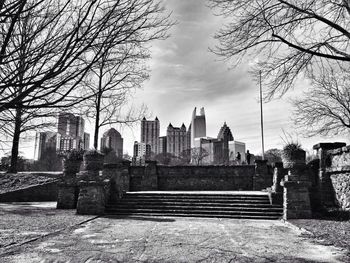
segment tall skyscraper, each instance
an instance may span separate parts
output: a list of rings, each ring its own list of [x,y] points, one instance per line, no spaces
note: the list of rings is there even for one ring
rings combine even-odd
[[[159,154],[166,153],[167,153],[167,138],[166,136],[162,136],[160,137],[159,138],[159,142],[158,144],[159,148],[158,152]]]
[[[187,135],[186,128],[186,127],[183,123],[180,128],[178,127],[173,127],[171,123],[170,123],[167,129],[167,152],[172,154],[175,156],[180,156],[184,151],[188,149],[187,140],[186,133]]]
[[[47,151],[51,151],[55,152],[59,149],[60,135],[60,134],[53,132],[39,132],[36,134],[35,145],[35,154],[34,159],[39,160],[41,160]]]
[[[134,144],[134,148],[133,159],[132,157],[133,164],[144,164],[145,160],[146,160],[150,157],[151,153],[151,146],[145,143],[135,141]]]
[[[200,115],[196,115],[196,107],[195,107],[192,115],[191,126],[191,148],[195,147],[195,138],[207,137],[206,136],[206,121],[205,114],[203,106],[200,111]]]
[[[58,134],[60,134],[59,151],[68,151],[74,149],[89,149],[89,138],[86,137],[90,134],[84,133],[85,123],[84,119],[82,117],[73,115],[72,113],[61,112],[58,116]]]
[[[104,133],[101,139],[101,150],[108,148],[109,149],[113,149],[116,153],[117,157],[121,157],[122,159],[123,153],[123,139],[121,136],[121,134],[116,130],[117,129],[111,128]]]
[[[150,145],[152,154],[157,154],[158,152],[158,144],[159,140],[160,126],[158,118],[156,117],[154,121],[148,120],[147,121],[145,117],[141,122],[141,143],[145,143]]]

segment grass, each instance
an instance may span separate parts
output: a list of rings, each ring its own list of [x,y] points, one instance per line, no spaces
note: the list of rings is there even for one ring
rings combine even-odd
[[[330,211],[325,214],[319,215],[319,219],[305,219],[291,220],[290,222],[295,225],[299,227],[303,228],[311,232],[311,236],[321,243],[325,245],[332,245],[343,248],[347,250],[347,254],[350,255],[350,212]]]

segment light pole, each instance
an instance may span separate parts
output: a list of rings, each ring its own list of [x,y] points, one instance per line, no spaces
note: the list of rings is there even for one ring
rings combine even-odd
[[[261,124],[261,131],[262,147],[262,160],[265,160],[264,155],[264,138],[263,121],[263,114],[262,99],[263,101],[262,96],[262,82],[261,69],[259,72],[260,95],[260,108]]]

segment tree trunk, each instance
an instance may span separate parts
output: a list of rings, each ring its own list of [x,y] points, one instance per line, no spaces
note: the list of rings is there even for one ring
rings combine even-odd
[[[102,86],[102,67],[100,68],[99,85],[99,90],[97,96],[97,100],[95,106],[95,110],[96,116],[95,123],[94,142],[94,146],[95,150],[97,150],[98,144],[99,127],[100,119],[100,112],[102,93],[103,95]]]
[[[21,131],[22,117],[22,110],[21,108],[17,108],[16,110],[15,125],[13,138],[12,143],[11,158],[11,162],[9,170],[10,173],[17,173],[18,156],[19,150],[19,143]]]

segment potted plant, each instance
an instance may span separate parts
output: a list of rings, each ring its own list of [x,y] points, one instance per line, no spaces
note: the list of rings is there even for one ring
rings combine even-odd
[[[83,157],[84,151],[80,149],[79,150],[73,149],[74,150],[67,151],[60,154],[63,158],[63,168],[64,172],[73,173],[78,173],[80,169],[81,164],[83,160]]]
[[[299,164],[305,164],[306,160],[306,152],[301,148],[301,144],[297,142],[290,142],[285,145],[282,151],[282,155],[283,167],[286,168],[291,168]]]
[[[100,152],[96,150],[90,150],[84,153],[84,166],[85,170],[90,171],[98,171],[103,169],[104,157],[104,155]]]

